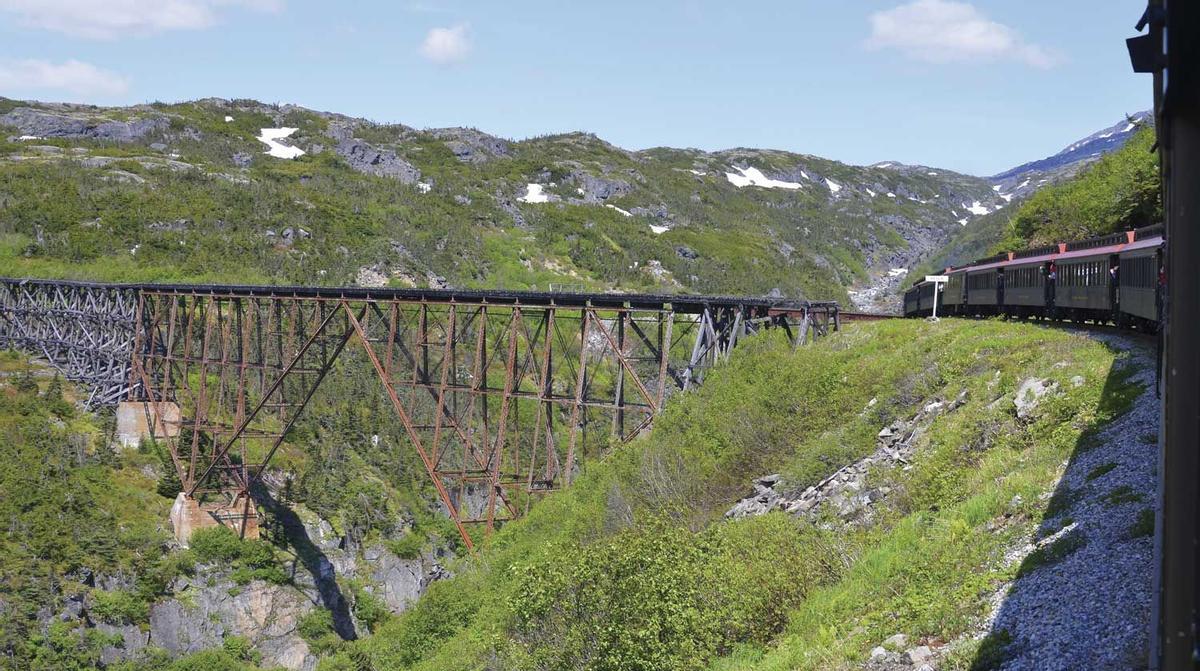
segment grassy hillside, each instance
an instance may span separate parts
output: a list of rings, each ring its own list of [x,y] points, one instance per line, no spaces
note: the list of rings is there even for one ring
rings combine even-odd
[[[1041,521],[1060,465],[1084,438],[1126,408],[1133,388],[1111,372],[1116,354],[1078,336],[1024,325],[945,321],[861,324],[794,355],[783,343],[762,337],[742,349],[697,392],[675,399],[648,436],[587,467],[574,487],[539,504],[528,517],[503,529],[474,561],[460,564],[453,579],[435,584],[416,607],[323,661],[321,669],[650,669],[849,668],[895,630],[948,642],[963,634],[983,611],[986,594],[1015,569],[1000,568],[1001,550]],[[732,522],[720,521],[725,510],[748,491],[750,479],[774,471],[802,488],[874,450],[876,432],[896,418],[907,418],[935,399],[953,400],[965,392],[965,406],[938,418],[920,439],[911,468],[875,468],[868,481],[889,491],[866,524],[849,524],[828,513],[812,522],[777,513]],[[1030,419],[1016,419],[1012,391],[1031,376],[1049,376],[1063,391],[1046,399]],[[955,651],[956,664],[967,667],[979,643],[964,642]]]
[[[964,203],[1000,201],[982,179],[915,166],[855,167],[808,155],[745,149],[714,153],[669,149],[628,152],[582,132],[509,142],[469,129],[416,130],[286,106],[213,100],[123,108],[67,107],[0,101],[0,274],[118,280],[351,284],[366,279],[395,285],[529,288],[558,283],[609,289],[761,294],[778,287],[785,295],[846,300],[846,288],[916,259],[956,227]],[[309,152],[294,161],[270,157],[255,137],[262,127],[297,127],[289,141]],[[724,174],[746,166],[801,186],[795,189],[737,188]],[[95,134],[112,123],[158,123],[152,129],[119,141]],[[551,203],[521,202],[529,183],[542,186]]]

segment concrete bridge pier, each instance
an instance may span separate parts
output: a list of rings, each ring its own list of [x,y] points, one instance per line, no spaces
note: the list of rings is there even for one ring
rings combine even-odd
[[[256,506],[246,493],[237,494],[232,501],[212,502],[202,502],[181,492],[177,497],[170,511],[170,524],[177,540],[184,548],[189,547],[190,536],[198,529],[211,528],[220,525],[228,527],[245,539],[259,539],[259,522]]]
[[[166,439],[178,436],[180,430],[181,418],[180,408],[176,403],[168,401],[148,402],[126,402],[118,403],[116,414],[116,440],[123,448],[135,448],[145,439]]]

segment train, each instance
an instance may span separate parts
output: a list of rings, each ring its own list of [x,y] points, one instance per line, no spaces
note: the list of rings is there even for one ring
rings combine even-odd
[[[904,292],[903,313],[905,317],[937,316],[999,317],[1116,325],[1121,328],[1156,333],[1161,321],[1165,278],[1163,266],[1163,225],[1155,225],[1072,242],[1058,243],[1016,252],[1006,252],[943,270],[944,281],[918,280]]]

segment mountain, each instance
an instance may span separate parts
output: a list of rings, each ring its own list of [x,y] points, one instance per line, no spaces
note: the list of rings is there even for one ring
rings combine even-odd
[[[323,380],[256,490],[264,539],[242,542],[224,528],[196,532],[187,550],[173,542],[166,514],[180,488],[169,453],[152,440],[127,448],[113,441],[112,417],[82,409],[80,392],[22,354],[0,351],[0,515],[9,530],[0,546],[0,670],[109,668],[136,671],[216,669],[590,669],[911,668],[917,658],[948,667],[1038,666],[1042,652],[1011,619],[1031,617],[1085,647],[1100,639],[1114,659],[1134,659],[1145,623],[1093,614],[1085,637],[1076,623],[1098,600],[1077,589],[1030,615],[1019,609],[1053,571],[1097,571],[1095,557],[1148,557],[1153,515],[1150,478],[1133,479],[1128,441],[1095,441],[1102,430],[1138,440],[1153,406],[1127,412],[1144,380],[1115,370],[1118,350],[1070,333],[1013,323],[894,320],[862,324],[798,350],[768,334],[734,352],[695,392],[672,395],[651,431],[623,445],[596,431],[573,487],[545,498],[468,555],[439,506],[433,484],[364,354],[346,353]],[[0,100],[0,274],[140,281],[274,282],[408,286],[590,287],[598,289],[767,293],[857,299],[870,310],[886,307],[908,268],[963,231],[1004,231],[1011,204],[990,180],[891,161],[866,167],[766,149],[626,151],[585,132],[510,141],[465,128],[423,130],[290,106],[210,99],[188,103],[109,108]],[[1095,185],[1081,191],[1039,190],[1054,214],[1095,196]],[[1146,612],[1136,581],[1108,581],[1120,587],[1122,612]],[[1112,157],[1140,151],[1145,132]],[[1103,159],[1085,174],[1117,175]],[[596,366],[600,385],[615,377]]]
[[[1138,151],[1145,155],[1132,156],[1118,163],[1139,166],[1116,169],[1119,174],[1097,178],[1088,175],[1103,159],[1125,148],[1154,122],[1151,112],[1140,112],[1075,142],[1052,156],[1026,163],[988,178],[997,194],[1015,206],[973,219],[952,234],[943,245],[911,271],[914,276],[923,275],[989,255],[999,246],[1022,248],[1032,237],[1037,224],[1023,223],[1024,233],[1010,235],[1010,222],[1019,212],[1036,219],[1039,215],[1028,211],[1030,199],[1045,189],[1073,183],[1079,179],[1091,179],[1099,184],[1086,200],[1062,206],[1094,220],[1091,225],[1079,223],[1071,227],[1057,227],[1056,235],[1078,238],[1107,228],[1108,213],[1093,211],[1096,206],[1124,192],[1133,170],[1156,172],[1148,150],[1152,140],[1138,144]],[[1047,220],[1041,224],[1055,229],[1054,222]],[[1111,172],[1107,166],[1102,172]]]
[[[1120,143],[1128,133],[1103,131],[1053,157],[988,180],[933,167],[889,162],[860,167],[805,154],[747,147],[715,152],[669,148],[629,151],[582,132],[511,141],[471,128],[414,129],[294,106],[211,98],[192,102],[115,108],[0,99],[0,274],[120,280],[291,283],[338,285],[523,288],[577,287],[595,290],[765,294],[838,300],[866,310],[893,310],[906,270],[927,259],[966,225],[1002,210],[1012,200]]]
[[[1016,197],[1024,197],[1041,185],[1058,182],[1073,175],[1105,154],[1118,149],[1141,127],[1153,124],[1153,114],[1148,110],[1128,116],[1110,127],[1096,132],[1071,144],[1052,156],[1023,164],[990,177],[996,191]]]
[[[583,132],[510,141],[467,128],[421,130],[285,105],[208,99],[193,102],[114,108],[0,100],[0,240],[0,273],[108,279],[233,281],[522,288],[568,285],[595,289],[767,294],[847,301],[847,289],[869,288],[933,251],[962,222],[1005,204],[985,180],[940,169],[888,163],[862,167],[791,152],[742,148],[716,152],[665,148],[629,152]]]

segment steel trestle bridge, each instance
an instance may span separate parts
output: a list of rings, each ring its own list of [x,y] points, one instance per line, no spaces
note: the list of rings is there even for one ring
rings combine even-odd
[[[478,540],[470,528],[482,526],[484,534],[524,511],[534,497],[569,485],[588,446],[630,439],[648,427],[670,394],[693,387],[746,336],[769,327],[783,330],[796,347],[839,327],[838,304],[748,297],[469,290],[431,290],[273,286],[118,284],[0,278],[0,347],[24,350],[45,357],[68,378],[90,390],[89,407],[136,401],[146,408],[147,422],[167,445],[187,497],[223,494],[234,500],[248,494],[329,371],[347,349],[357,350],[375,373],[443,505],[469,548]]]

